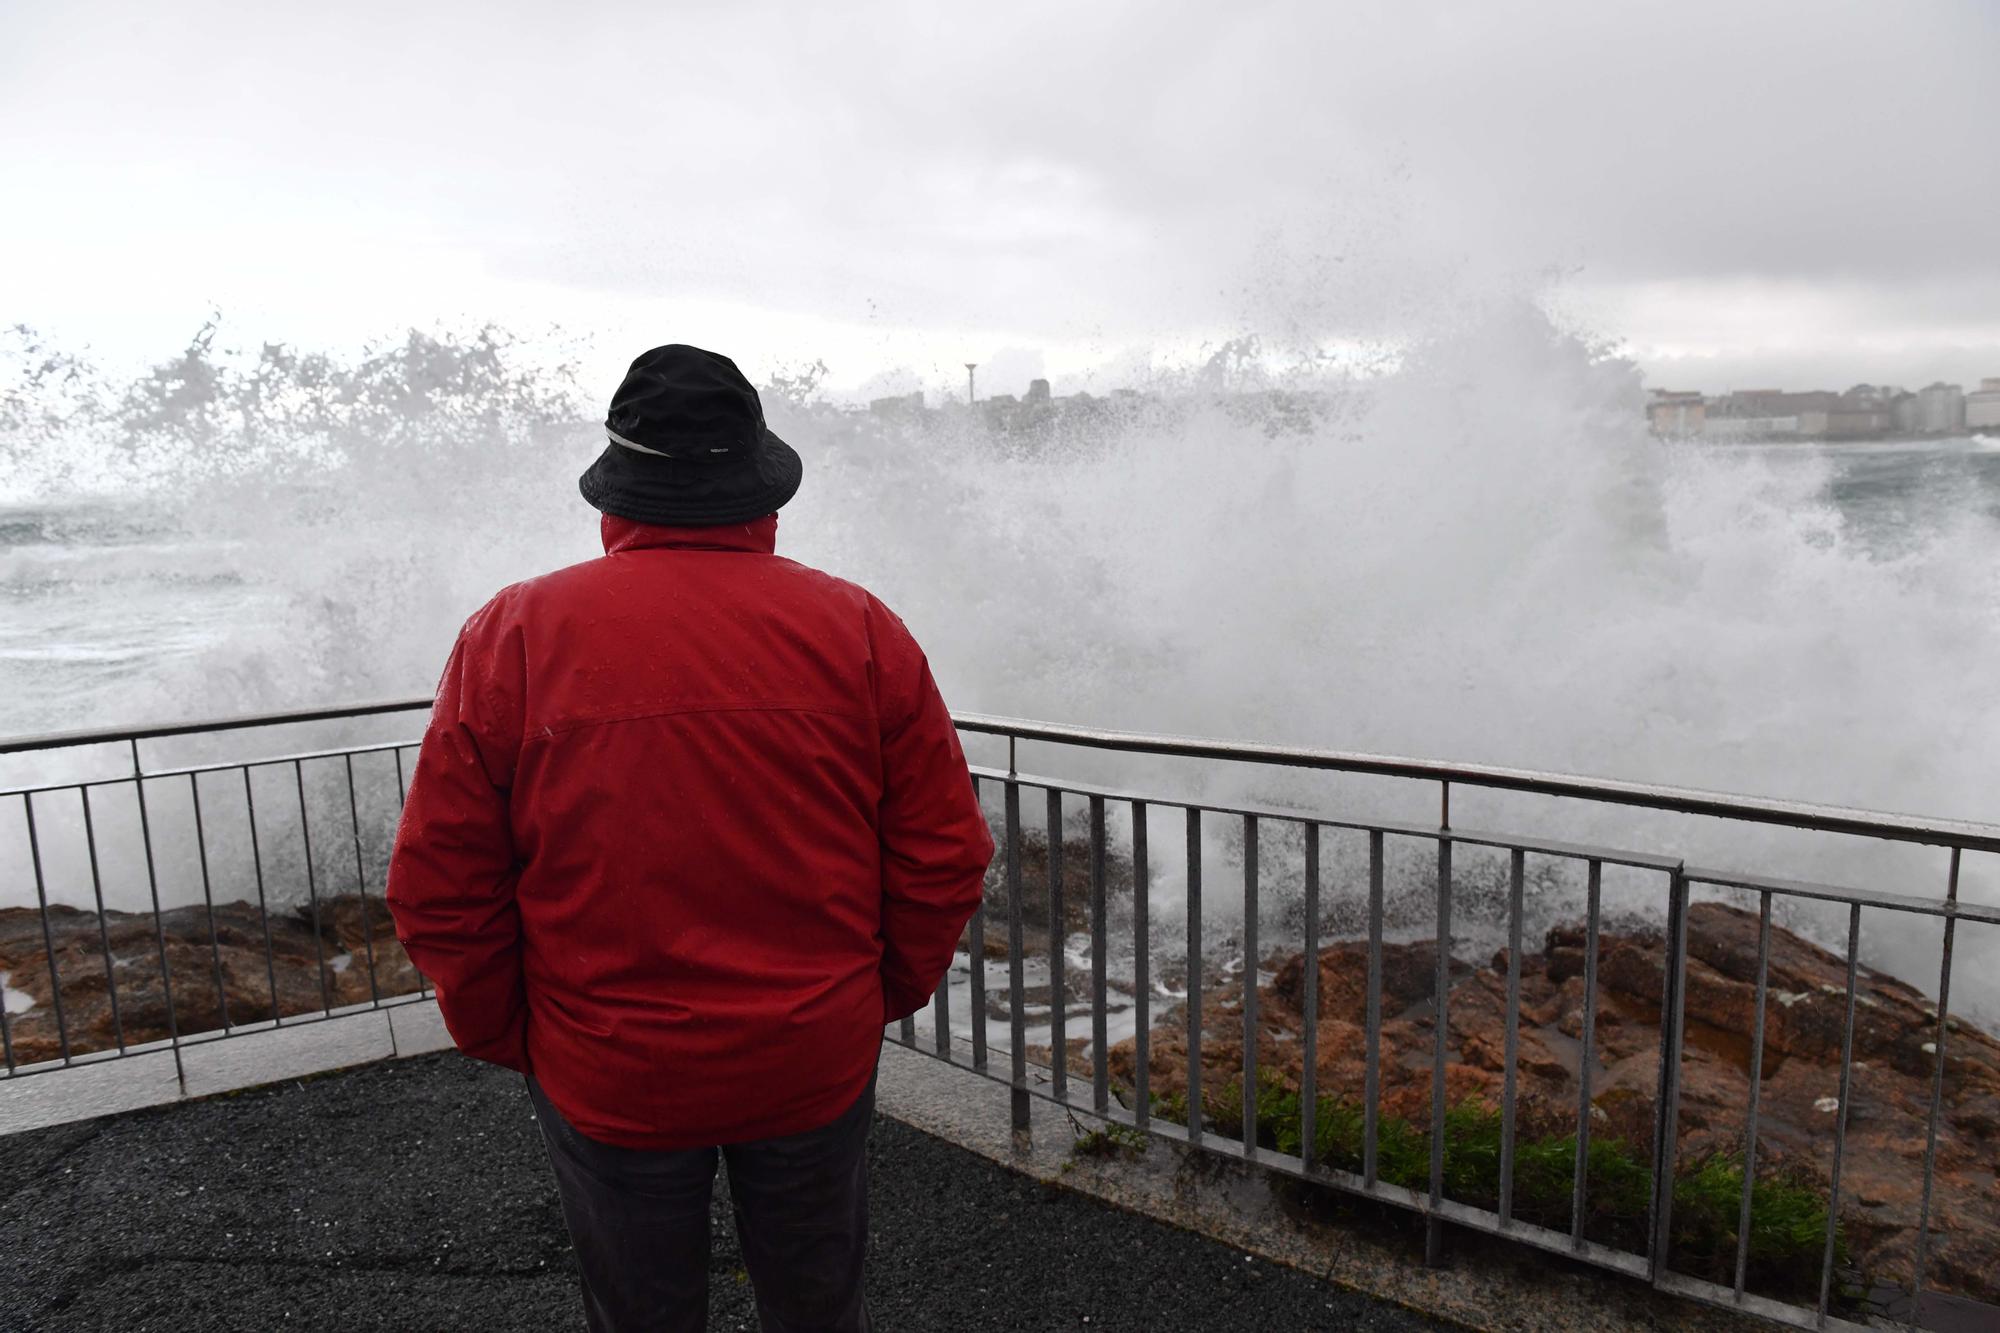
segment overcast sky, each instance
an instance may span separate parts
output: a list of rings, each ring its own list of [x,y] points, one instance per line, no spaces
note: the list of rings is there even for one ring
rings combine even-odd
[[[409,326],[494,319],[526,330],[554,323],[593,338],[593,374],[656,341],[694,341],[732,353],[752,372],[820,356],[850,391],[895,387],[882,373],[906,366],[929,383],[967,359],[993,368],[981,387],[1016,389],[1039,366],[1069,388],[1242,332],[1297,343],[1397,337],[1499,292],[1531,292],[1588,332],[1623,342],[1656,386],[1711,388],[2000,376],[2000,3],[1674,3],[1041,5],[473,4],[0,3],[0,323],[26,322],[113,359],[164,355],[217,307],[240,336],[333,346]]]

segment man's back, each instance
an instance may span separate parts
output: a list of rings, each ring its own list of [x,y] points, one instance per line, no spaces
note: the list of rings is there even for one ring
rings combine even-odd
[[[773,555],[778,510],[798,492],[804,463],[766,424],[757,393],[729,358],[679,343],[641,353],[612,398],[603,450],[578,479],[581,496],[600,512],[607,556],[505,589],[467,622],[442,673],[385,889],[400,941],[426,978],[460,1050],[525,1074],[577,1258],[592,1333],[703,1328],[709,1263],[709,1202],[718,1159],[727,1158],[738,1236],[764,1328],[866,1333],[867,1143],[882,1026],[919,1009],[946,974],[960,931],[977,907],[993,845],[949,715],[909,631],[865,590]]]
[[[468,915],[513,913],[519,952],[519,1027],[491,1022],[516,999],[484,995],[473,1011],[438,977],[454,1033],[470,1052],[531,1069],[564,1118],[591,1138],[625,1147],[670,1148],[776,1136],[826,1122],[856,1097],[872,1071],[883,1022],[918,1005],[976,898],[991,839],[970,797],[963,757],[916,643],[889,610],[860,588],[772,554],[776,518],[722,527],[666,528],[605,518],[606,556],[506,589],[468,622],[446,672],[413,790],[389,890],[420,966],[425,963],[419,905],[446,912],[452,933]],[[497,892],[445,901],[466,852],[480,856]],[[503,807],[508,846],[482,845],[475,817],[483,785]]]

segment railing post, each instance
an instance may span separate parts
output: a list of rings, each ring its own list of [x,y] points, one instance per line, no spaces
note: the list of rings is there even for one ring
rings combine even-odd
[[[1665,1275],[1671,1250],[1671,1227],[1677,1152],[1678,1110],[1684,1002],[1684,976],[1686,957],[1688,883],[1684,863],[1671,873],[1661,1006],[1661,1056],[1655,1108],[1655,1155],[1651,1211],[1650,1280],[1657,1285]]]
[[[1580,1252],[1585,1242],[1589,1155],[1592,1129],[1594,1066],[1598,1058],[1596,1046],[1598,967],[1600,942],[1602,863],[1592,858],[1588,866],[1583,1023],[1578,1065],[1579,1081],[1578,1124],[1573,1165],[1571,1234],[1573,1247]]]
[[[1027,1135],[1031,1126],[1026,1064],[1025,1031],[1024,931],[1020,858],[1020,790],[1011,773],[1004,786],[1004,811],[1007,866],[1011,1069],[1012,1078],[1011,1123],[1016,1135]]]
[[[1943,1091],[1947,1038],[1950,1025],[1949,1010],[1962,849],[1955,847],[1951,849],[1942,941],[1941,968],[1938,990],[1937,1021],[1933,1043],[1933,1074],[1927,1121],[1923,1184],[1916,1251],[1910,1293],[1913,1302],[1922,1297],[1927,1267],[1935,1175],[1937,1138]]]
[[[1047,823],[1047,935],[1050,1031],[1050,1073],[1052,1094],[1059,1101],[1066,1101],[1068,1094],[1068,1073],[1066,945],[1066,912],[1063,876],[1063,794],[1052,786],[1046,793]]]
[[[1201,808],[1189,805],[1186,812],[1186,998],[1184,1006],[1187,1027],[1186,1126],[1189,1145],[1200,1145],[1204,1130],[1202,1047],[1202,975],[1204,954],[1202,936],[1202,853]]]
[[[1148,809],[1145,801],[1132,802],[1132,839],[1135,1045],[1134,1124],[1143,1131],[1149,1127],[1151,1106],[1150,1077],[1150,954]]]
[[[1430,1154],[1429,1209],[1426,1215],[1425,1266],[1438,1268],[1444,1265],[1444,1231],[1439,1209],[1443,1199],[1443,1181],[1446,1167],[1448,1000],[1451,955],[1452,843],[1446,825],[1440,836],[1438,848],[1432,1110]],[[1449,789],[1447,783],[1443,814],[1449,818]]]
[[[1315,1169],[1317,1145],[1317,1062],[1318,1052],[1317,1033],[1319,1000],[1318,987],[1319,971],[1320,825],[1310,822],[1304,826],[1304,950],[1302,976],[1303,1042],[1300,1099],[1300,1155],[1303,1170],[1309,1173]]]
[[[170,968],[164,934],[156,863],[151,839],[149,814],[144,785],[145,779],[137,738],[130,742],[134,786],[140,820],[140,829],[153,915],[154,929],[170,1043],[174,1058],[177,1082],[182,1093],[186,1093],[186,1081]]]
[[[1244,920],[1241,937],[1243,951],[1241,1016],[1243,1033],[1242,1082],[1242,1148],[1246,1159],[1254,1158],[1257,1152],[1258,1088],[1258,956],[1258,880],[1259,870],[1258,819],[1254,814],[1243,816],[1244,851]]]

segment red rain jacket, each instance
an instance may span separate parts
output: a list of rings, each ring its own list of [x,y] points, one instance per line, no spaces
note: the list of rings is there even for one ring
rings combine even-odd
[[[447,662],[413,777],[385,889],[399,940],[435,989],[446,1025],[463,1053],[535,1076],[563,1117],[588,1137],[627,1148],[672,1149],[776,1137],[828,1124],[860,1094],[876,1063],[884,1024],[920,1009],[945,973],[963,927],[977,906],[993,845],[953,726],[920,649],[900,620],[864,589],[773,554],[777,517],[720,528],[661,528],[604,517],[605,556],[506,588],[467,622]]]

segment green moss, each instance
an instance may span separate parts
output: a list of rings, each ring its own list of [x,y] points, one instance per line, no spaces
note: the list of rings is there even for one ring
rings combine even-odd
[[[1799,1173],[1763,1171],[1752,1184],[1749,1260],[1752,1277],[1781,1290],[1818,1273],[1827,1223],[1827,1196]],[[1740,1158],[1717,1153],[1682,1162],[1676,1169],[1673,1223],[1674,1264],[1679,1271],[1724,1282],[1733,1280],[1743,1174]],[[1587,1148],[1586,1234],[1599,1242],[1637,1251],[1644,1247],[1653,1186],[1650,1152],[1615,1137],[1594,1134]],[[1483,1103],[1469,1101],[1446,1110],[1443,1185],[1448,1198],[1477,1207],[1498,1210],[1503,1137],[1501,1114]],[[1516,1136],[1511,1214],[1524,1222],[1566,1232],[1572,1227],[1576,1135],[1539,1138]],[[1427,1193],[1431,1174],[1430,1126],[1397,1116],[1382,1116],[1377,1123],[1376,1172],[1382,1182]],[[1362,1170],[1366,1118],[1359,1102],[1321,1096],[1314,1117],[1315,1161],[1324,1166],[1359,1174]],[[1304,1123],[1299,1093],[1271,1075],[1259,1080],[1255,1111],[1256,1141],[1263,1147],[1299,1156]],[[1245,1121],[1241,1079],[1203,1095],[1205,1129],[1220,1136],[1241,1138]],[[1180,1093],[1152,1099],[1154,1117],[1186,1125],[1187,1101]],[[1845,1241],[1836,1234],[1836,1263],[1846,1262]]]
[[[1134,1128],[1112,1122],[1098,1129],[1079,1135],[1070,1150],[1075,1157],[1099,1157],[1136,1156],[1145,1153],[1150,1143],[1150,1136]]]

